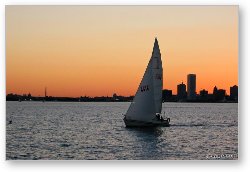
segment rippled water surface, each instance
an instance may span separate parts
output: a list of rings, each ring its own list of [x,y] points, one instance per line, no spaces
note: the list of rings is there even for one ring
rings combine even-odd
[[[106,102],[99,103],[93,102],[89,103],[83,102],[66,103],[58,102],[7,102],[6,131],[6,159],[10,160],[21,159],[35,160],[39,159],[46,160],[58,160],[113,159],[125,160],[129,159],[172,160],[174,159],[179,160],[183,159],[187,160],[214,159],[238,159],[238,104],[228,103],[229,104],[220,103],[216,104],[204,103],[163,103],[163,110],[165,117],[171,117],[171,126],[166,128],[137,129],[133,128],[126,128],[123,122],[123,115],[129,107],[129,103],[121,102]],[[9,124],[9,120],[12,120],[12,124]]]

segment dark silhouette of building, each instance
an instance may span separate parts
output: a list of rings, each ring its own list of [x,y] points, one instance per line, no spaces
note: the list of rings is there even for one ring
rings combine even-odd
[[[162,99],[164,102],[169,101],[171,101],[172,97],[172,90],[170,90],[164,89],[162,92]]]
[[[226,95],[226,90],[222,89],[219,89],[217,92],[217,99],[220,100],[224,100]]]
[[[115,92],[113,95],[113,101],[127,101],[130,100],[126,97],[117,95]]]
[[[208,95],[208,91],[204,89],[200,91],[200,96],[202,97],[206,97]]]
[[[208,91],[204,89],[202,90],[200,90],[200,100],[204,100],[202,101],[208,100]]]
[[[31,101],[32,99],[32,95],[30,93],[27,95],[27,99]]]
[[[183,81],[181,84],[177,85],[177,98],[178,100],[182,100],[186,99],[187,95],[186,89],[186,85],[184,83],[183,85]]]
[[[118,97],[116,93],[113,94],[113,99],[116,100],[117,100],[117,96]]]
[[[213,90],[213,95],[216,95],[218,90],[216,86],[215,86]]]
[[[222,89],[217,89],[217,88],[215,85],[213,92],[214,97],[215,101],[220,101],[225,100],[226,94],[226,90]]]
[[[19,95],[16,94],[11,93],[6,96],[6,101],[19,101],[20,100],[21,102],[21,97],[23,96]]]
[[[187,77],[187,99],[190,100],[195,100],[196,98],[196,75],[194,74],[188,74]]]
[[[230,99],[235,100],[237,101],[238,99],[238,87],[239,86],[235,85],[231,87],[230,88]]]

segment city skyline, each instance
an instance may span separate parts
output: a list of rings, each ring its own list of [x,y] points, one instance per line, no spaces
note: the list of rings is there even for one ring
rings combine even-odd
[[[191,97],[191,98],[187,96],[186,85],[182,83],[178,85],[177,84],[178,91],[176,95],[172,94],[172,90],[163,89],[162,92],[162,102],[189,102],[212,103],[238,103],[238,86],[236,85],[230,87],[230,94],[226,94],[226,90],[220,88],[214,87],[213,92],[212,94],[207,92],[209,91],[204,89],[200,90],[198,94],[192,95],[194,97]],[[66,96],[60,97],[48,96],[46,90],[47,90],[45,87],[45,95],[43,96],[34,96],[30,93],[21,95],[11,93],[6,95],[6,101],[43,101],[41,102],[50,101],[55,102],[59,101],[68,102],[119,102],[129,102],[133,101],[134,97],[134,95],[128,96],[118,95],[115,93],[111,96],[98,96],[92,97],[88,96],[68,97],[64,97]]]
[[[184,97],[188,95],[187,84],[183,83],[183,81],[175,86],[177,86],[177,92],[172,95],[174,95],[178,96],[178,86],[179,88],[179,92],[182,94],[181,97]],[[116,92],[114,92],[110,95],[103,95],[91,96],[86,94],[75,96],[68,96],[71,97],[104,97],[112,97],[114,94],[120,96],[133,96],[136,94],[127,95],[123,95]],[[201,88],[203,89],[197,90],[195,91],[195,95],[200,95],[200,92],[203,91],[207,91],[208,94],[213,94],[214,92],[214,88],[217,88],[216,84],[213,88],[213,91],[209,92],[206,88]],[[228,93],[226,88],[220,88],[220,90],[225,90],[225,95],[227,95],[229,96],[231,92],[231,89],[236,86],[238,90],[238,85],[234,84],[234,85],[229,86],[229,91]],[[34,96],[43,97],[48,97],[52,95],[47,94],[47,87],[45,87],[44,91],[44,95],[42,94],[36,95]],[[14,92],[6,93],[6,95],[10,94],[25,95],[29,95],[27,94],[33,95],[30,91],[23,93],[19,93],[19,94]],[[171,91],[172,93],[172,89],[167,89],[163,88],[162,91],[165,90]],[[68,97],[67,96],[62,96],[64,95],[60,96],[54,96],[57,97]],[[184,92],[186,93],[183,93]],[[186,95],[183,95],[184,94]]]
[[[44,87],[48,87],[48,94],[52,96],[63,96],[76,97],[80,95],[97,96],[106,95],[110,96],[114,93],[127,96],[135,94],[152,52],[153,39],[157,36],[162,56],[163,68],[163,88],[173,90],[174,95],[178,92],[176,87],[188,73],[194,73],[198,76],[196,91],[204,89],[211,93],[215,85],[229,93],[230,86],[238,85],[238,6],[155,6],[151,7],[141,6],[122,7],[118,6],[64,6],[6,6],[6,94],[12,93],[21,94],[30,92],[36,96],[44,94]]]

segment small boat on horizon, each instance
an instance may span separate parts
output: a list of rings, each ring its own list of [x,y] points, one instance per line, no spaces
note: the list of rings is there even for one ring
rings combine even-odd
[[[159,126],[170,127],[170,118],[164,119],[161,114],[162,108],[162,99],[163,77],[163,71],[160,51],[157,38],[155,40],[152,55],[140,84],[138,88],[134,98],[129,107],[125,115],[124,120],[126,127],[154,127]]]

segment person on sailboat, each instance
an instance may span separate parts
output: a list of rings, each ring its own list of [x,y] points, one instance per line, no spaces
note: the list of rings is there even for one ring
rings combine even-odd
[[[160,120],[163,121],[164,121],[163,117],[161,116],[160,115]]]
[[[157,119],[160,120],[160,114],[156,114]]]

